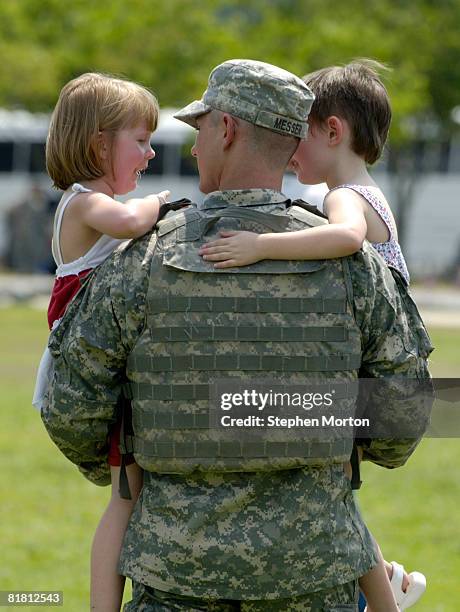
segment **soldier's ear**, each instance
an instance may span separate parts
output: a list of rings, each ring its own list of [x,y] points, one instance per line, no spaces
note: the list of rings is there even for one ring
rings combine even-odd
[[[326,128],[328,136],[329,145],[334,146],[341,143],[344,135],[344,128],[345,128],[343,120],[334,115],[327,118],[326,124]]]
[[[223,134],[223,144],[224,150],[230,147],[233,142],[235,138],[237,127],[237,122],[235,118],[231,115],[227,113],[222,113],[222,122],[224,131]]]

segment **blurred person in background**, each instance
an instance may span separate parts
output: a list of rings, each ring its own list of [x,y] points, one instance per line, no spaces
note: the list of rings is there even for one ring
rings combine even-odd
[[[27,197],[23,202],[9,210],[6,218],[7,244],[5,258],[7,266],[18,272],[27,273],[53,273],[55,268],[51,253],[51,244],[54,207],[55,202],[39,183],[33,183]]]

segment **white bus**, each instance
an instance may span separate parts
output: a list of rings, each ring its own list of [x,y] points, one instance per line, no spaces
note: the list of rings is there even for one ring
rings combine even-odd
[[[38,186],[46,192],[51,200],[59,200],[60,192],[53,189],[45,168],[45,144],[51,115],[31,113],[21,110],[12,111],[0,109],[0,256],[4,253],[6,240],[5,218],[9,211],[27,200],[32,188]],[[203,197],[199,190],[196,163],[190,152],[196,132],[190,126],[173,118],[174,110],[166,108],[161,111],[159,125],[152,138],[152,145],[156,154],[148,169],[139,182],[135,194],[139,196],[170,189],[172,200],[186,197],[199,202]]]
[[[38,183],[45,188],[51,188],[51,183],[45,169],[45,143],[48,130],[50,115],[44,114],[35,114],[20,110],[10,111],[0,109],[0,210],[8,208],[26,197],[31,185]],[[140,181],[138,193],[156,192],[168,188],[172,193],[172,197],[176,199],[186,195],[190,198],[199,197],[196,163],[189,152],[194,140],[194,130],[189,126],[173,118],[174,110],[167,108],[161,111],[159,125],[152,138],[152,145],[156,153],[155,159],[150,163],[150,167]]]

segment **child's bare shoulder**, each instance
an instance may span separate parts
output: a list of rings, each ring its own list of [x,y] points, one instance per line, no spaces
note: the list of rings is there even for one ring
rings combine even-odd
[[[346,186],[335,188],[328,192],[325,197],[323,207],[326,214],[333,209],[352,206],[360,209],[365,212],[367,204],[366,199],[360,194]]]
[[[105,204],[110,204],[114,202],[114,199],[107,195],[101,192],[97,191],[82,191],[76,193],[72,199],[71,203],[73,210],[78,210],[89,207],[98,206]]]

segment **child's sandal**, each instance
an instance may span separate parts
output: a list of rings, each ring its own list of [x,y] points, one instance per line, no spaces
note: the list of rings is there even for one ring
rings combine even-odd
[[[426,588],[426,579],[424,575],[419,572],[415,571],[408,574],[409,583],[405,591],[403,591],[402,586],[404,574],[404,570],[403,566],[392,560],[393,572],[390,583],[397,603],[400,610],[404,610],[415,604],[423,594]]]

